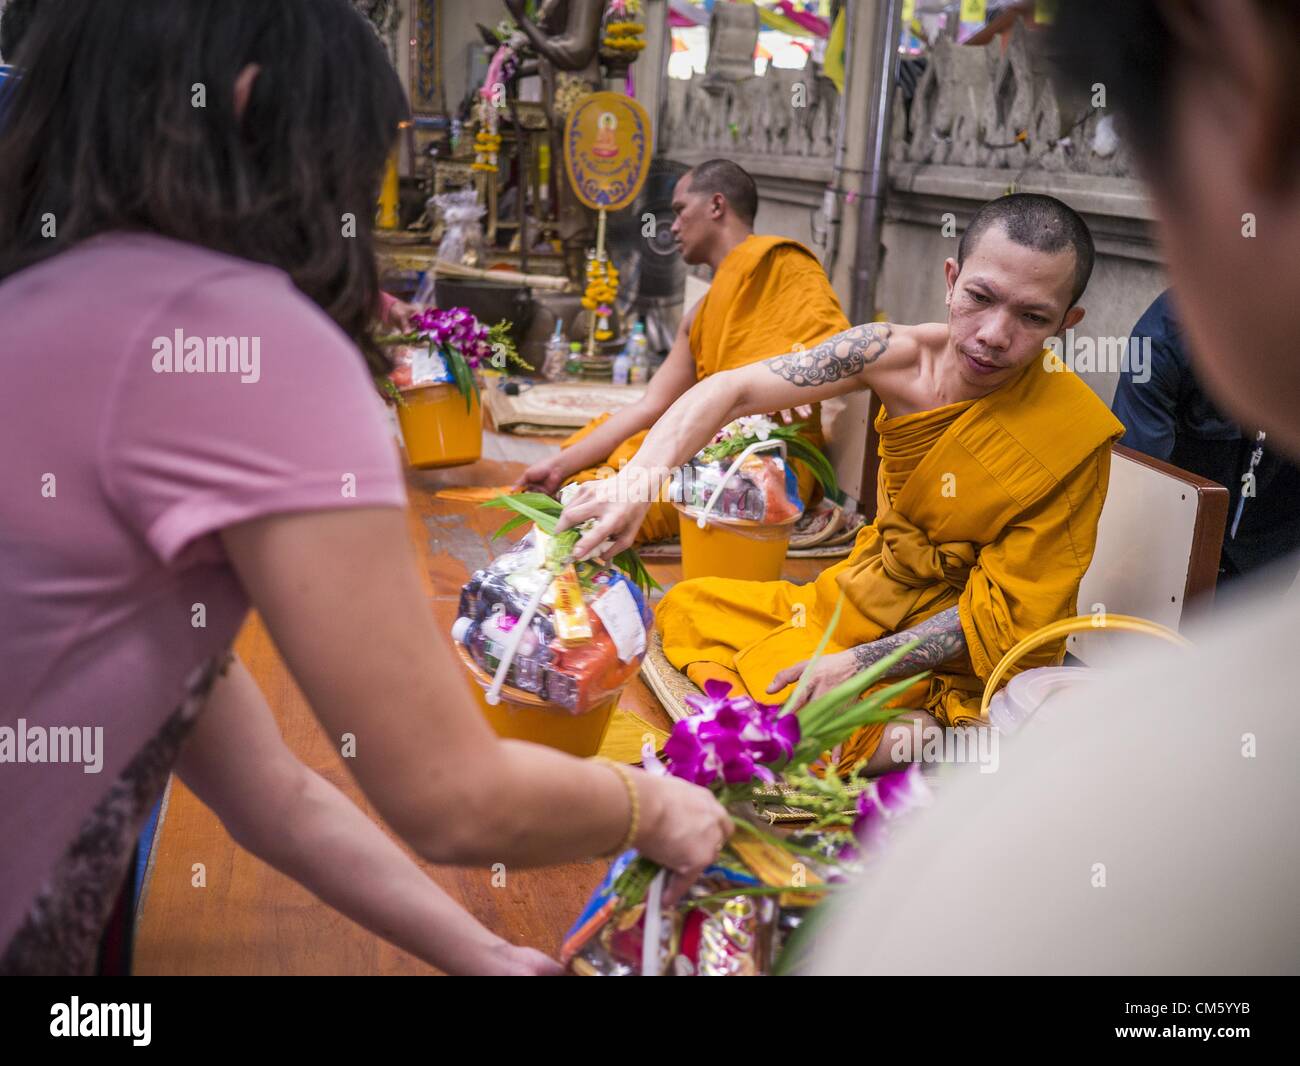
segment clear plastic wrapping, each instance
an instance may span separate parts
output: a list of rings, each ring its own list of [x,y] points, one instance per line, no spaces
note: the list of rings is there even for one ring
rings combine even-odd
[[[642,592],[617,569],[586,562],[565,566],[552,580],[547,557],[548,537],[535,528],[513,547],[463,585],[453,636],[488,677],[495,675],[528,605],[542,585],[551,582],[518,645],[506,676],[503,696],[509,699],[513,690],[572,714],[583,714],[621,690],[641,666],[652,616]]]
[[[785,527],[797,520],[804,510],[795,473],[785,458],[774,452],[756,452],[745,457],[728,479],[734,460],[730,458],[710,462],[697,458],[674,472],[669,497],[679,505],[684,517],[697,518],[705,512],[719,485],[724,486],[713,507],[708,510],[707,521],[745,529],[749,527]]]

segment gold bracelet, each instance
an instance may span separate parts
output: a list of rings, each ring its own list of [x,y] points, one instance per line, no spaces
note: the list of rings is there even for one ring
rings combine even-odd
[[[612,858],[633,847],[639,830],[640,814],[639,796],[634,777],[627,767],[604,756],[594,756],[592,761],[607,766],[617,774],[625,785],[630,805],[630,815],[628,831],[622,842],[610,852],[598,857],[605,858]]]

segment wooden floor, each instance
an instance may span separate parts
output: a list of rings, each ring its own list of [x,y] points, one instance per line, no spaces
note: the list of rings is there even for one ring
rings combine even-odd
[[[364,930],[235,845],[216,818],[177,779],[172,780],[150,864],[138,920],[134,973],[155,975],[318,974],[434,974],[438,971]],[[426,590],[444,632],[454,621],[460,587],[472,571],[486,564],[500,548],[488,539],[503,517],[474,504],[436,500],[433,492],[451,486],[511,484],[526,463],[554,450],[555,444],[488,433],[481,462],[449,471],[409,472],[411,533],[422,560]],[[492,887],[488,870],[421,865],[430,876],[480,920],[508,940],[553,954],[604,872],[606,863],[594,861],[510,873],[505,887]],[[373,818],[374,814],[315,719],[256,616],[242,630],[236,648],[270,702],[286,741],[304,762],[332,782]],[[625,692],[620,705],[667,729],[669,718],[638,677]],[[821,569],[815,561],[791,560],[786,576],[804,581]],[[650,568],[664,588],[680,578],[679,564],[651,563]],[[194,867],[203,863],[207,887],[194,887]]]

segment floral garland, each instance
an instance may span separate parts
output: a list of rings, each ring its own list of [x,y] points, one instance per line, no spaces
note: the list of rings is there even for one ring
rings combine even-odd
[[[476,161],[470,166],[473,171],[497,173],[499,169],[498,158],[502,139],[499,133],[499,101],[494,99],[498,85],[503,87],[513,76],[518,64],[517,54],[512,44],[504,39],[492,57],[482,86],[479,90],[479,99],[476,106],[478,126],[475,138]],[[503,25],[496,30],[499,37],[506,31]]]
[[[603,47],[616,52],[628,53],[633,57],[647,46],[644,38],[645,24],[639,20],[641,13],[641,0],[611,0],[608,9],[609,20],[605,26],[605,34],[602,40]]]
[[[599,257],[589,250],[586,268],[587,285],[580,304],[594,315],[595,321],[594,337],[598,342],[612,338],[613,334],[609,321],[617,294],[619,278],[618,270],[603,252]]]
[[[558,85],[554,94],[554,109],[557,116],[566,119],[573,109],[585,97],[591,95],[593,91],[590,85],[582,79],[562,72],[558,79]]]

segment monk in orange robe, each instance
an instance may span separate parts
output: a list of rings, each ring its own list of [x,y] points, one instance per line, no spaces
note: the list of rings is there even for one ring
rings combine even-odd
[[[606,477],[631,460],[644,441],[649,427],[687,390],[708,376],[799,348],[813,346],[846,329],[849,324],[817,258],[800,243],[786,238],[754,235],[752,227],[758,196],[750,175],[731,161],[716,160],[698,165],[680,179],[673,193],[674,233],[687,264],[709,263],[715,272],[710,291],[684,316],[668,358],[651,380],[644,399],[613,414],[601,416],[568,439],[562,452],[527,469],[523,478],[524,487],[553,494],[562,484]],[[669,503],[657,501],[648,510],[637,540],[661,540],[678,535],[677,512]],[[823,447],[819,404],[798,404],[799,410],[783,414],[782,420],[806,425],[804,434],[815,447]],[[796,462],[801,498],[810,503],[815,486],[810,469]]]
[[[811,699],[914,639],[920,642],[887,676],[893,678],[932,671],[895,702],[926,725],[955,726],[979,721],[980,696],[996,664],[1013,645],[1050,622],[1076,614],[1078,586],[1090,563],[1108,480],[1111,444],[1124,430],[1098,397],[1045,346],[1050,337],[1076,325],[1085,313],[1078,303],[1094,260],[1091,236],[1080,216],[1052,197],[1018,194],[995,200],[976,213],[955,258],[946,261],[949,322],[910,326],[875,323],[853,328],[814,348],[718,375],[688,392],[654,428],[636,458],[613,482],[588,485],[570,501],[561,526],[598,519],[576,548],[580,556],[612,539],[611,552],[626,546],[645,502],[629,498],[650,471],[666,471],[695,453],[716,427],[741,415],[792,403],[800,395],[819,400],[863,388],[874,389],[884,404],[877,422],[881,459],[876,520],[861,531],[851,556],[806,585],[705,578],[681,582],[660,603],[656,618],[667,658],[697,683],[719,678],[765,702],[784,699],[810,659],[842,594],[843,611],[824,656],[815,664],[805,698]],[[912,726],[906,722],[861,729],[839,755],[841,772],[866,762],[868,773],[891,768],[895,741]],[[1057,662],[1064,641],[1025,657],[1018,669]]]

